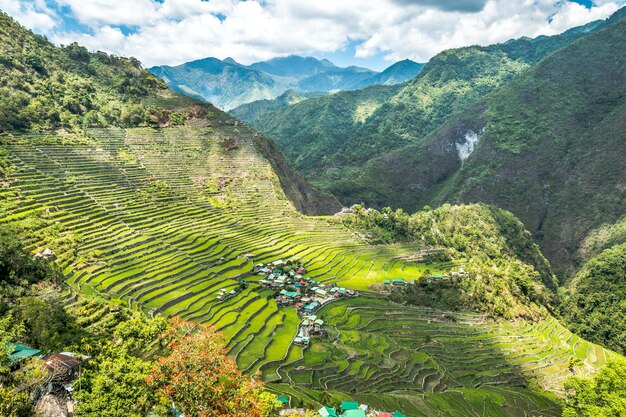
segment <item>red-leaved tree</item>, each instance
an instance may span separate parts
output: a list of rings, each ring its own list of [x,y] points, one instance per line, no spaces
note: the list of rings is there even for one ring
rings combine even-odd
[[[273,415],[277,407],[277,401],[275,396],[263,390],[263,383],[256,378],[243,375],[238,369],[235,362],[226,356],[226,345],[222,335],[209,325],[199,325],[173,318],[168,329],[162,336],[166,355],[156,360],[147,380],[148,385],[154,387],[160,395],[164,396],[188,417],[264,417]]]

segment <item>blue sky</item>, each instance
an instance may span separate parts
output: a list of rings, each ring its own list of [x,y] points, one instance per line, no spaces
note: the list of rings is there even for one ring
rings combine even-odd
[[[375,0],[247,0],[126,0],[114,2],[110,0],[0,0],[0,8],[34,31],[44,34],[55,43],[64,44],[76,41],[92,49],[138,58],[147,66],[164,64],[173,65],[210,56],[222,59],[230,56],[245,64],[275,57],[295,54],[327,58],[341,66],[356,65],[381,70],[396,61],[407,58],[423,63],[442,50],[474,44],[486,45],[522,36],[552,35],[593,20],[605,18],[622,6],[626,0]]]

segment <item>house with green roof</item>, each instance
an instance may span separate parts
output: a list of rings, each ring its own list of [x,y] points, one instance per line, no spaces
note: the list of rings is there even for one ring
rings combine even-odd
[[[297,336],[294,339],[294,344],[301,346],[308,346],[310,342],[310,338],[309,337]]]
[[[406,417],[405,414],[398,412],[393,412],[392,415],[392,417]]]
[[[337,413],[335,409],[327,406],[325,406],[318,410],[318,415],[319,413],[321,417],[337,417]]]
[[[342,401],[341,405],[341,409],[342,411],[353,410],[358,410],[359,408],[359,403],[355,401]]]
[[[312,312],[316,310],[318,308],[319,304],[317,302],[313,302],[303,307],[304,310],[308,312]]]
[[[29,358],[34,357],[40,354],[41,352],[40,350],[31,348],[24,345],[13,343],[6,343],[5,347],[8,352],[9,359],[11,366],[15,366],[21,362]]]
[[[315,294],[322,297],[326,297],[328,294],[329,293],[325,290],[320,288],[318,288],[315,290]]]
[[[348,410],[342,413],[341,416],[342,417],[366,417],[366,415],[365,411],[360,409],[355,409],[357,410]]]

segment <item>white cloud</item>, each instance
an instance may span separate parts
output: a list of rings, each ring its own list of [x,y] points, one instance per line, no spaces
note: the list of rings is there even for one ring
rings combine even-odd
[[[44,32],[50,32],[55,26],[58,19],[55,14],[47,5],[43,0],[28,1],[18,0],[0,0],[0,9],[14,18],[27,28]]]
[[[388,60],[397,60],[407,57],[419,61],[423,61],[441,50],[475,44],[486,45],[524,36],[552,35],[560,33],[572,27],[584,24],[594,20],[605,18],[618,9],[619,5],[615,2],[589,8],[571,2],[529,1],[489,0],[481,12],[470,14],[453,13],[436,10],[426,10],[400,25],[389,27],[382,27],[372,36],[357,48],[357,55],[362,57],[371,56],[381,52],[387,53]]]
[[[120,1],[100,0],[58,0],[57,3],[62,6],[68,6],[71,10],[78,21],[92,27],[97,27],[101,25],[126,25],[135,26],[150,25],[156,23],[158,17],[157,12],[158,4],[150,0],[124,0]]]
[[[292,0],[162,0],[128,0],[113,2],[109,0],[47,0],[55,9],[47,5],[45,0],[0,0],[0,7],[26,25],[46,34],[57,43],[79,42],[91,48],[139,58],[145,65],[176,64],[209,56],[224,58],[230,56],[245,64],[282,55],[328,53],[341,50],[351,41],[359,41],[356,57],[370,57],[383,53],[389,61],[410,58],[422,62],[444,49],[474,44],[490,44],[518,37],[556,34],[569,28],[609,16],[626,0],[596,0],[591,9],[564,0],[471,0],[455,1],[415,0],[325,0],[308,1]],[[65,31],[57,10],[70,11],[73,18],[90,29],[89,34]],[[132,29],[122,31],[117,26],[124,26]]]

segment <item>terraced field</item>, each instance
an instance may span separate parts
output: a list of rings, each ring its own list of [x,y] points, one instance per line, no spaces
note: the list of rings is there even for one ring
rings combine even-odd
[[[355,397],[368,403],[406,411],[411,415],[436,415],[450,409],[467,410],[456,415],[554,415],[559,411],[553,400],[524,387],[533,376],[541,387],[558,392],[569,375],[568,362],[573,356],[585,360],[578,372],[590,372],[612,354],[573,336],[556,322],[488,324],[480,316],[466,314],[443,317],[442,313],[393,305],[380,299],[365,297],[326,305],[319,314],[329,325],[329,338],[316,340],[308,350],[291,345],[299,320],[293,309],[278,308],[270,294],[253,283],[235,297],[221,303],[215,297],[220,288],[237,288],[237,278],[248,276],[254,263],[298,257],[307,267],[309,277],[361,290],[390,277],[417,277],[426,266],[403,261],[397,257],[419,251],[416,245],[369,246],[328,218],[301,216],[286,198],[270,163],[257,151],[253,132],[217,110],[209,122],[169,129],[90,130],[87,137],[28,135],[3,136],[14,166],[1,188],[2,220],[22,224],[30,249],[53,248],[73,290],[117,297],[150,314],[179,315],[187,319],[215,324],[227,337],[231,356],[248,372],[260,370],[273,389],[313,403],[323,388],[339,398]]]
[[[316,391],[337,392],[337,398],[356,398],[368,404],[393,409],[399,403],[416,415],[436,415],[444,409],[448,415],[521,415],[531,412],[535,415],[558,415],[558,409],[549,397],[533,394],[530,389],[536,387],[555,393],[561,392],[563,382],[571,376],[570,358],[580,358],[586,365],[576,368],[577,375],[584,375],[619,355],[578,338],[553,319],[538,323],[520,322],[491,322],[476,314],[457,314],[389,304],[385,300],[364,297],[325,306],[318,314],[326,320],[329,334],[327,339],[318,340],[308,349],[293,347],[286,361],[266,369],[266,375],[271,373],[277,380],[290,382],[298,398],[316,399]],[[443,407],[447,403],[457,404],[458,408]],[[387,394],[383,396],[371,395],[371,392]]]

